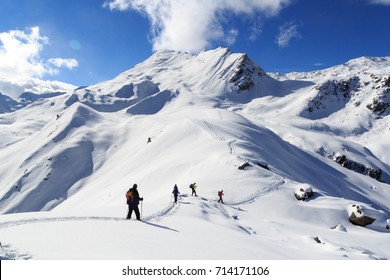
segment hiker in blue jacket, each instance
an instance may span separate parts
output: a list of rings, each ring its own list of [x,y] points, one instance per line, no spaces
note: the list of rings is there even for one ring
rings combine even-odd
[[[173,192],[172,192],[174,196],[174,203],[178,204],[177,203],[178,194],[180,194],[180,193],[176,184],[175,183],[173,190]]]

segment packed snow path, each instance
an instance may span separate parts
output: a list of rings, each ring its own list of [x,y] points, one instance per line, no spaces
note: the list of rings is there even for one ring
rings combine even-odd
[[[182,205],[186,205],[194,202],[194,200],[200,200],[202,205],[208,204],[220,210],[223,216],[230,217],[234,215],[227,215],[226,207],[239,211],[244,211],[239,206],[252,203],[261,197],[267,195],[267,194],[280,188],[285,182],[284,180],[279,182],[276,182],[262,189],[241,201],[227,204],[222,204],[200,196],[196,196],[192,197],[188,194],[180,195],[177,204],[171,203],[165,208],[155,213],[142,218],[142,221],[147,222],[161,222],[165,218],[174,215]],[[88,221],[121,221],[119,222],[128,221],[124,218],[116,217],[94,216],[66,216],[64,217],[54,217],[38,218],[14,220],[0,223],[0,229],[34,223],[61,222],[77,221],[81,222]],[[140,203],[139,208],[141,209],[142,205]]]

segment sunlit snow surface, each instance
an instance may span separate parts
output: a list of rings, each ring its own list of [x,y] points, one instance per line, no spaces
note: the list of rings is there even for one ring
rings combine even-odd
[[[193,55],[167,51],[157,53],[144,62],[109,81],[31,102],[0,115],[0,240],[3,248],[0,253],[2,259],[334,259],[390,259],[390,248],[390,179],[390,129],[388,111],[378,115],[366,107],[387,88],[386,81],[390,68],[390,58],[360,58],[339,66],[312,73],[267,74],[245,56],[222,48]],[[125,220],[127,209],[125,193],[135,182],[144,201],[140,206],[143,222]],[[382,182],[347,169],[332,160],[338,154],[346,155],[348,159],[382,171]],[[350,207],[354,204],[362,205],[364,213],[377,220],[365,227],[356,226],[348,222]],[[301,186],[311,186],[314,196],[299,202],[293,192]],[[173,203],[172,191],[175,183],[181,192],[178,204]],[[189,184],[198,184],[197,197],[191,195]],[[224,190],[224,204],[217,203],[219,190]]]

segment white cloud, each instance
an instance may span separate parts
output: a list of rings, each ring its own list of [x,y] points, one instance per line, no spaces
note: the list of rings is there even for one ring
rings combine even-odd
[[[36,83],[36,79],[41,79],[46,75],[54,75],[59,73],[59,69],[64,67],[70,69],[78,66],[77,60],[73,59],[53,58],[45,60],[40,57],[45,45],[50,41],[47,37],[41,35],[39,27],[33,27],[24,31],[18,30],[13,30],[0,33],[0,92],[14,97],[23,92],[22,85],[27,85],[30,80]]]
[[[26,33],[22,31],[16,30],[0,33],[0,76],[4,79],[8,79],[12,80],[19,79],[23,79],[34,76],[36,77],[40,77],[47,71],[39,56],[39,54],[42,50],[44,44],[48,43],[48,38],[40,35],[38,26],[30,29],[30,33]]]
[[[260,21],[255,21],[252,25],[251,29],[251,33],[249,37],[250,41],[256,41],[258,37],[262,32],[263,27],[263,23]]]
[[[275,42],[277,43],[279,47],[287,47],[292,39],[295,38],[299,38],[301,37],[299,32],[298,31],[298,27],[295,23],[289,22],[288,22],[279,28],[279,33],[277,37]]]
[[[147,16],[151,24],[152,41],[154,50],[169,49],[192,52],[198,52],[211,46],[212,42],[221,41],[230,44],[234,43],[238,34],[237,29],[231,26],[227,27],[223,25],[224,14],[227,13],[249,17],[260,14],[264,16],[274,16],[292,0],[181,0],[106,0],[104,6],[112,10],[134,10]]]
[[[231,29],[226,33],[225,38],[225,40],[224,40],[228,46],[232,45],[234,44],[239,33],[240,32],[236,29]]]
[[[59,68],[64,67],[70,69],[74,69],[72,68],[78,67],[78,61],[74,59],[55,58],[54,58],[52,58],[48,60],[49,63]]]
[[[368,0],[370,3],[375,4],[390,5],[390,0]]]

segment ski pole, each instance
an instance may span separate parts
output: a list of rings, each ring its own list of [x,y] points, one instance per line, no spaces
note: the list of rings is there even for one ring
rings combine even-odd
[[[142,220],[143,206],[143,200],[141,200],[141,218]]]

